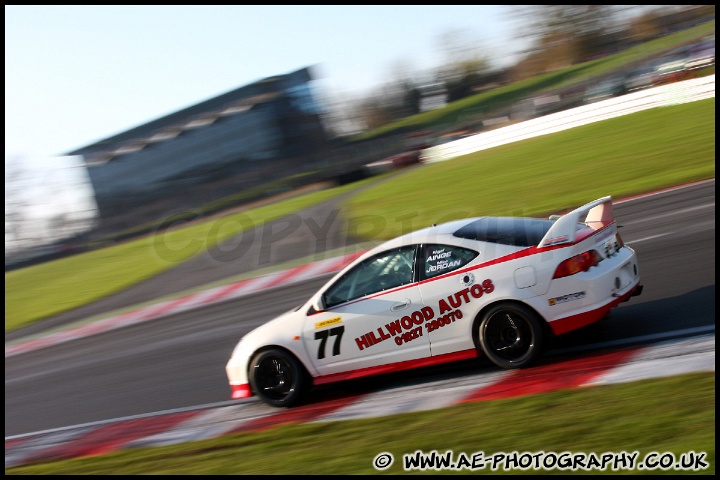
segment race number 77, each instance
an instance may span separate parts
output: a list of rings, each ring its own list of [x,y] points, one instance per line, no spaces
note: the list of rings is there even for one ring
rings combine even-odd
[[[320,341],[318,352],[318,359],[322,359],[325,358],[325,350],[328,337],[333,336],[335,337],[333,348],[332,355],[335,356],[340,354],[340,349],[341,339],[344,332],[344,326],[342,325],[330,329],[315,332],[315,339]]]

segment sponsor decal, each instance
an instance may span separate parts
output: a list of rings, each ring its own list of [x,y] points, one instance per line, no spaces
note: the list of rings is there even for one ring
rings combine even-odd
[[[315,329],[319,329],[334,325],[336,325],[342,323],[342,321],[341,317],[337,317],[329,319],[328,319],[321,321],[315,322],[314,325]]]
[[[600,241],[604,240],[613,235],[617,232],[617,228],[614,224],[611,226],[615,228],[606,228],[600,231],[596,236],[596,241],[600,242]]]
[[[569,241],[569,236],[567,235],[561,235],[563,236],[555,237],[550,239],[549,238],[545,245],[552,245]]]
[[[450,324],[456,320],[463,318],[463,314],[459,307],[494,291],[494,285],[491,279],[486,279],[481,283],[472,285],[456,292],[439,301],[437,307],[426,306],[374,330],[355,338],[355,343],[360,351],[369,348],[386,340],[393,339],[396,345],[400,346],[423,336],[423,325],[428,333]],[[437,311],[439,316],[435,316]]]
[[[444,315],[425,324],[428,333],[448,325],[453,322],[457,319],[461,319],[463,316],[462,311],[458,309],[459,310],[454,310]]]
[[[387,324],[383,327],[379,327],[376,331],[371,331],[355,339],[356,344],[359,350],[363,350],[393,337],[396,345],[401,345],[422,336],[422,325],[427,321],[435,317],[435,312],[431,307],[426,306],[403,317]]]
[[[550,306],[554,306],[558,304],[578,300],[583,298],[587,295],[585,291],[577,292],[549,299],[548,302]]]

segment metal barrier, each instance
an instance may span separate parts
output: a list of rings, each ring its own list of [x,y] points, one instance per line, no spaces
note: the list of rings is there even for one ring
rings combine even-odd
[[[495,129],[429,148],[423,151],[422,161],[426,163],[440,162],[471,153],[534,137],[557,132],[575,127],[648,109],[690,102],[715,97],[715,74],[707,76],[674,83],[635,92],[548,115],[505,127]]]

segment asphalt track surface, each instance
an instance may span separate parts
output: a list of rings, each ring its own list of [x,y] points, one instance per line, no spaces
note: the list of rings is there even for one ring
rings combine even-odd
[[[87,305],[5,334],[5,342],[12,341],[101,314],[156,300],[160,298],[253,272],[300,259],[311,258],[324,258],[325,252],[346,248],[351,250],[360,241],[349,232],[347,224],[341,215],[339,205],[348,193],[291,215],[255,226],[248,218],[239,220],[246,229],[244,233],[229,239],[213,248],[202,250],[193,258],[120,292]],[[153,235],[157,253],[160,257],[164,249],[175,247],[166,243],[162,231]],[[243,210],[227,212],[215,217],[216,224],[222,228],[223,223],[233,221],[230,216]],[[261,204],[272,203],[272,199]]]
[[[40,445],[40,438],[57,443],[59,435],[81,437],[101,426],[108,427],[123,418],[135,426],[113,436],[115,445],[143,444],[136,436],[149,437],[149,426],[154,424],[153,436],[170,430],[172,426],[201,414],[221,416],[233,409],[235,422],[249,417],[271,419],[279,413],[253,399],[230,401],[224,366],[232,348],[243,333],[306,300],[328,277],[320,277],[209,305],[123,328],[6,358],[6,464],[26,460],[31,437]],[[558,365],[581,365],[585,359],[593,365],[590,370],[606,372],[633,363],[619,352],[637,348],[653,348],[657,341],[673,339],[682,342],[669,359],[697,350],[711,356],[714,371],[715,211],[714,180],[616,203],[615,210],[625,242],[637,250],[645,289],[642,295],[617,308],[609,319],[559,338],[543,364],[526,372],[539,374]],[[335,410],[335,418],[351,418],[348,399],[360,397],[394,398],[383,392],[398,387],[435,392],[434,399],[443,394],[439,391],[465,385],[494,385],[504,373],[486,362],[475,361],[401,375],[392,375],[369,382],[354,382],[316,391],[295,416],[316,419]],[[85,454],[87,449],[75,448],[74,453]],[[41,432],[42,436],[20,435]],[[386,412],[399,407],[386,406]],[[564,388],[575,386],[571,381]]]

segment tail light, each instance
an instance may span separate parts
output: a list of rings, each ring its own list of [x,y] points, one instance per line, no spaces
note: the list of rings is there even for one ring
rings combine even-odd
[[[598,253],[594,250],[590,250],[572,257],[560,263],[556,269],[553,278],[561,278],[573,275],[580,272],[586,272],[592,267],[598,265],[602,259]]]

